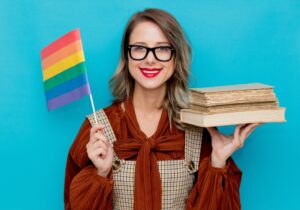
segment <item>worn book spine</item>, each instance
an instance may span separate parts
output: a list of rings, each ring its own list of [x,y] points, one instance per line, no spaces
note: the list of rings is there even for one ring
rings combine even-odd
[[[277,109],[278,107],[278,103],[276,102],[263,102],[259,103],[253,103],[237,104],[223,105],[211,106],[207,107],[195,104],[189,104],[189,108],[193,110],[199,111],[200,113],[207,114],[211,114],[224,113],[242,111],[248,111],[272,109]]]
[[[196,91],[190,90],[189,93],[189,97],[190,103],[198,105],[207,107],[210,106],[225,105],[234,104],[253,103],[270,102],[276,102],[278,101],[276,96],[272,89],[264,89],[260,90],[249,90],[231,91],[221,92],[205,93],[201,93]]]

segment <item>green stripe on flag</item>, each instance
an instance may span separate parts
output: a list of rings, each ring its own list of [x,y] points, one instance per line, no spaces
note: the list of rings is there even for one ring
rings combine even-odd
[[[44,87],[45,91],[47,91],[69,80],[74,78],[79,75],[85,72],[86,72],[86,67],[85,62],[82,62],[70,68],[55,76],[45,81],[44,82]]]

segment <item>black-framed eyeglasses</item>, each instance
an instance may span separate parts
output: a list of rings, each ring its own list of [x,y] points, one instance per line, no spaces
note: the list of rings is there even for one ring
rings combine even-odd
[[[175,51],[175,50],[173,47],[169,46],[160,46],[152,48],[147,47],[139,45],[129,45],[128,48],[129,54],[131,59],[139,61],[145,59],[150,51],[152,52],[156,60],[164,62],[170,61]]]

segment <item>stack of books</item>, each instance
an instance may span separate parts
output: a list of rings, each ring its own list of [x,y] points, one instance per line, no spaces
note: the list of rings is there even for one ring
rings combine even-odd
[[[279,103],[275,94],[273,86],[271,86],[259,83],[253,83],[249,84],[244,84],[228,86],[224,86],[205,88],[191,88],[189,91],[189,95],[190,105],[189,109],[181,109],[180,116],[182,122],[202,127],[210,127],[241,124],[254,123],[279,122],[285,122],[285,108],[279,107]]]

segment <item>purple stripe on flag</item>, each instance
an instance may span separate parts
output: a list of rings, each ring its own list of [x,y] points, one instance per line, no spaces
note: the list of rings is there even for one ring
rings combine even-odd
[[[88,94],[90,94],[90,87],[88,83],[78,88],[64,94],[52,99],[48,101],[47,102],[48,109],[49,111],[59,107],[67,104],[71,102],[79,99],[84,96]]]

